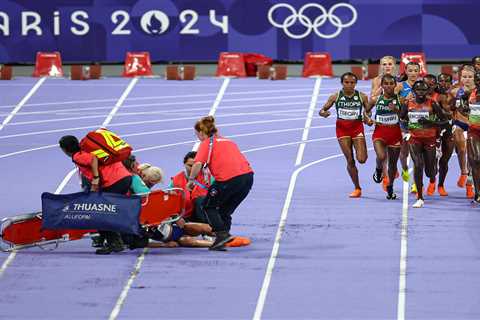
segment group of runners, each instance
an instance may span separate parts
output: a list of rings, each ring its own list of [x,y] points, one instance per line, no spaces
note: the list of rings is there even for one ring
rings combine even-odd
[[[412,207],[419,208],[424,206],[424,194],[423,173],[428,177],[427,195],[434,195],[436,190],[442,196],[449,196],[444,184],[448,169],[448,163],[454,151],[456,152],[460,169],[457,186],[466,190],[466,197],[480,204],[480,57],[474,57],[471,64],[465,64],[460,67],[458,82],[454,83],[451,74],[442,73],[437,76],[430,74],[421,75],[421,65],[416,62],[406,63],[404,75],[396,76],[396,59],[391,56],[385,56],[380,61],[380,71],[378,76],[373,79],[370,97],[355,89],[358,80],[354,73],[347,72],[341,76],[342,90],[330,96],[318,114],[324,118],[330,115],[329,109],[335,105],[337,115],[336,133],[339,144],[347,162],[347,169],[355,188],[349,197],[358,198],[362,195],[355,158],[361,164],[367,161],[367,150],[363,124],[375,127],[372,138],[376,157],[376,168],[372,179],[377,183],[382,183],[388,200],[396,199],[393,186],[395,179],[401,175],[403,181],[407,182],[411,179],[408,164],[409,156],[413,161],[413,181],[411,192],[416,193],[417,199]],[[401,174],[397,169],[398,159],[401,164]]]

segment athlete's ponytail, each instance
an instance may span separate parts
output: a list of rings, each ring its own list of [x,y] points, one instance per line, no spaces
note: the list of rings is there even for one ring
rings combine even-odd
[[[201,132],[209,137],[216,134],[218,130],[217,129],[215,125],[215,120],[213,116],[206,116],[196,122],[194,128],[197,132]]]

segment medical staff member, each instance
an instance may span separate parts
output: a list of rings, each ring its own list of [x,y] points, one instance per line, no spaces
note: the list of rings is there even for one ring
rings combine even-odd
[[[193,190],[198,174],[213,175],[215,181],[210,187],[204,203],[204,209],[210,224],[216,235],[216,238],[209,250],[225,250],[225,245],[234,239],[229,233],[231,226],[231,216],[235,210],[246,197],[252,187],[254,178],[254,173],[249,163],[236,144],[231,140],[219,135],[215,124],[215,120],[213,116],[207,116],[197,121],[194,127],[196,135],[201,142],[194,160],[194,164],[190,172],[187,185],[188,190]],[[208,176],[204,181],[209,181]]]

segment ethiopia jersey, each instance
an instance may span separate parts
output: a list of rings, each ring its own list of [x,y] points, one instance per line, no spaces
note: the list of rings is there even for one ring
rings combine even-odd
[[[385,98],[383,93],[378,99],[375,105],[376,110],[375,117],[375,121],[377,124],[388,125],[395,125],[399,123],[399,118],[397,112],[392,110],[400,108],[400,103],[398,95],[394,95],[394,97],[389,99]]]
[[[363,102],[360,94],[356,89],[352,97],[345,96],[342,89],[338,94],[338,96],[335,102],[335,105],[338,119],[347,120],[362,120],[362,114]]]

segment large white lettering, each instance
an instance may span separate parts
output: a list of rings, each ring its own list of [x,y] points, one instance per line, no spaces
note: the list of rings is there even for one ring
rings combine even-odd
[[[88,13],[82,10],[78,10],[80,11],[76,11],[71,14],[71,21],[77,26],[81,28],[74,27],[73,25],[70,29],[73,34],[80,36],[86,35],[89,32],[90,28],[88,24],[85,20],[87,20],[89,16]]]
[[[0,10],[0,19],[1,17],[0,25],[0,29],[5,37],[10,35],[9,28],[9,17],[5,12],[1,12]]]
[[[22,19],[21,17],[22,24],[21,33],[22,31],[22,36],[26,36],[30,30],[33,30],[38,36],[43,35],[42,30],[39,26],[39,25],[41,21],[41,17],[37,12],[29,11],[26,11],[22,12]],[[30,23],[28,22],[29,18],[33,18],[33,21]]]

